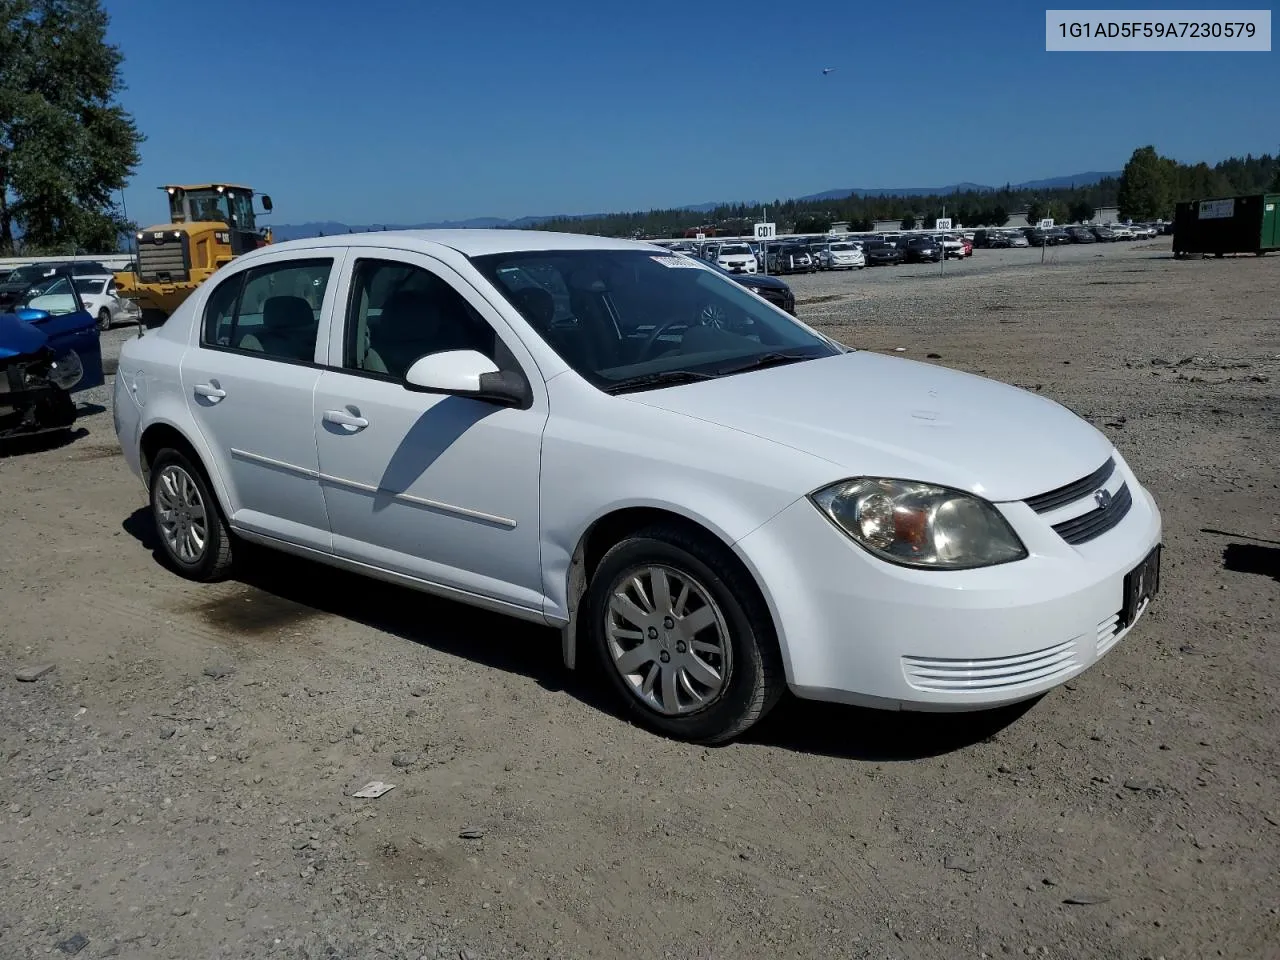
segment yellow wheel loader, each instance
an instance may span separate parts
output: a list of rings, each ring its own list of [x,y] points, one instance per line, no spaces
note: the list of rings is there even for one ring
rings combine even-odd
[[[234,257],[272,242],[271,230],[257,228],[253,189],[239,185],[213,183],[190,185],[167,185],[162,188],[169,199],[170,223],[144,228],[136,234],[137,254],[135,270],[115,274],[119,295],[137,303],[143,312],[144,323],[151,326],[167,317],[205,280]],[[259,195],[264,214],[272,211],[272,199],[266,194]]]

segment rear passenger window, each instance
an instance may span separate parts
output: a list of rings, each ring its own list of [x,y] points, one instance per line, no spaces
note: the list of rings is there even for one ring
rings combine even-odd
[[[270,264],[247,271],[220,284],[210,295],[205,310],[202,341],[205,345],[259,354],[271,359],[311,362],[314,358],[320,311],[333,264],[331,258]]]

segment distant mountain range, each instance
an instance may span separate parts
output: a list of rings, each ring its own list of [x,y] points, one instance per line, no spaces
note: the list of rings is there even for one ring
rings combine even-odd
[[[351,224],[335,221],[320,221],[297,224],[272,224],[274,238],[278,241],[373,230],[432,229],[519,229],[533,227],[551,220],[564,219],[587,219],[605,215],[596,213],[529,216],[513,219],[481,217],[458,221],[425,222],[406,224]],[[962,182],[940,187],[869,188],[839,188],[796,198],[803,201],[843,199],[852,196],[910,196],[945,195],[960,191],[990,191],[1004,188],[968,182]],[[1105,178],[1120,177],[1120,171],[1091,172],[1011,184],[1013,190],[1050,189],[1092,185]],[[677,209],[698,212],[709,212],[717,208],[742,203],[748,206],[759,206],[759,201],[717,201],[683,206]]]

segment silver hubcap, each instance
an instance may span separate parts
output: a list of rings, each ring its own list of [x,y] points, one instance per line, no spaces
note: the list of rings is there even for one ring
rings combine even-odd
[[[178,559],[189,564],[198,562],[203,555],[207,545],[208,533],[206,508],[197,486],[189,473],[179,465],[168,465],[156,477],[155,511],[157,523],[168,549]]]
[[[612,661],[634,695],[654,711],[670,716],[693,712],[711,703],[722,693],[732,657],[724,615],[707,590],[691,576],[663,565],[651,565],[628,570],[613,584],[604,628]]]
[[[707,304],[701,312],[701,320],[703,325],[718,328],[723,328],[727,318],[725,313],[722,308],[715,304]]]

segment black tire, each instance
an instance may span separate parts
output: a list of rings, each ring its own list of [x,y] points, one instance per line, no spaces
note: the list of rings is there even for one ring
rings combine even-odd
[[[101,331],[106,331],[110,329],[111,323],[110,311],[105,308],[100,310],[97,316],[97,328]]]
[[[183,452],[173,448],[163,448],[154,459],[150,471],[150,506],[158,537],[160,554],[171,570],[188,579],[201,582],[214,582],[226,579],[232,567],[232,541],[222,510],[213,493],[204,470],[198,462],[194,462]],[[166,537],[161,508],[158,503],[164,476],[171,467],[185,473],[198,493],[203,508],[205,520],[205,547],[194,560],[179,555]]]
[[[596,567],[584,598],[583,623],[602,670],[631,715],[644,726],[672,738],[704,744],[722,743],[736,737],[758,721],[775,705],[785,688],[785,678],[771,615],[754,582],[723,545],[709,536],[673,523],[661,523],[632,534],[609,549]],[[684,576],[692,576],[718,606],[727,630],[730,652],[722,690],[707,705],[680,715],[667,715],[643,702],[614,664],[605,630],[613,586],[624,573],[649,564],[661,564]]]

